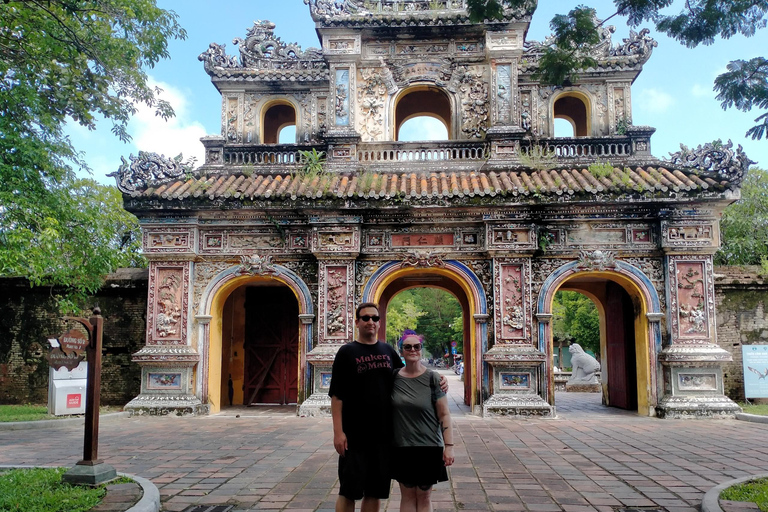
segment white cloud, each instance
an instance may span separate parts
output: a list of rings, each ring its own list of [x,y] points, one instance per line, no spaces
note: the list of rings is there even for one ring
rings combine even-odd
[[[199,139],[206,134],[206,130],[200,121],[189,119],[190,113],[189,102],[183,91],[169,84],[155,81],[150,78],[150,86],[159,86],[162,90],[160,97],[171,104],[175,112],[176,116],[165,120],[155,114],[153,109],[144,105],[139,106],[129,125],[129,131],[133,137],[132,143],[138,150],[154,152],[170,157],[183,153],[185,161],[191,157],[196,157],[198,165],[204,161],[204,149]]]
[[[702,98],[706,98],[713,97],[714,93],[712,90],[711,86],[703,86],[699,84],[695,84],[692,88],[691,92],[694,97]]]
[[[633,107],[636,110],[640,109],[655,113],[663,113],[675,103],[675,99],[669,94],[663,91],[653,88],[643,89],[634,96]]]

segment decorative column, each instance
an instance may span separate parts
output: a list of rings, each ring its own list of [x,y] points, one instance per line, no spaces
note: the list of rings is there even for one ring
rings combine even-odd
[[[722,363],[733,360],[731,354],[718,346],[716,340],[715,300],[712,255],[670,255],[666,257],[669,322],[669,343],[663,348],[659,357],[662,366],[664,378],[663,395],[657,406],[657,416],[671,418],[731,416],[740,411],[739,406],[724,395]],[[665,226],[665,239],[679,235],[681,227]],[[702,236],[712,236],[712,231],[701,225],[689,230]]]
[[[319,260],[318,285],[318,334],[317,345],[307,355],[307,361],[312,367],[312,394],[300,405],[299,416],[330,416],[331,399],[328,395],[330,384],[333,361],[340,346],[353,340],[354,336],[354,307],[355,260],[360,250],[360,226],[337,226],[315,226],[312,235],[312,249]]]
[[[541,416],[546,417],[554,416],[554,409],[543,397],[547,396],[546,354],[533,345],[532,333],[531,266],[530,258],[501,258],[494,258],[494,301],[495,345],[483,355],[483,359],[492,369],[490,386],[492,395],[483,403],[483,415]]]
[[[142,370],[140,394],[126,405],[125,409],[135,414],[163,415],[168,414],[198,414],[206,412],[200,398],[194,394],[193,368],[200,360],[200,356],[190,344],[188,329],[192,262],[186,261],[151,261],[149,271],[149,287],[146,346],[133,355],[133,361],[139,364]],[[173,237],[145,231],[145,246],[155,238],[163,243],[184,243],[185,237]],[[210,318],[205,319],[197,318],[198,324],[207,329]]]

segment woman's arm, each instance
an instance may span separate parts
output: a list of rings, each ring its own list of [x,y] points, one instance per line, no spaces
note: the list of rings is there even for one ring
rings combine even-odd
[[[436,401],[436,410],[442,433],[445,446],[443,456],[444,463],[447,467],[454,463],[454,441],[452,424],[447,397],[443,396]]]

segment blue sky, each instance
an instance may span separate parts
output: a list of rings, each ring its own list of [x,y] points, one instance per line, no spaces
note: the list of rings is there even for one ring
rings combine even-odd
[[[120,166],[120,157],[146,150],[172,156],[182,152],[185,157],[196,156],[202,161],[201,136],[220,133],[220,97],[197,58],[211,42],[224,43],[230,56],[239,54],[231,39],[244,36],[255,20],[270,20],[276,24],[275,33],[285,42],[298,42],[303,49],[320,46],[308,8],[301,0],[231,0],[216,3],[204,0],[158,0],[160,7],[175,10],[188,34],[187,40],[171,42],[170,57],[149,71],[150,78],[165,90],[164,95],[174,106],[177,116],[166,122],[142,108],[128,127],[134,139],[126,145],[111,134],[109,122],[102,122],[94,132],[77,126],[70,126],[69,132],[76,147],[82,151],[94,171],[93,177],[103,183],[114,184],[113,179],[105,176]],[[768,49],[768,28],[751,38],[736,36],[726,41],[719,40],[713,45],[689,49],[655,32],[650,26],[652,36],[660,43],[632,88],[634,125],[649,125],[658,129],[652,139],[652,153],[658,157],[667,157],[670,152],[677,151],[681,143],[693,147],[719,138],[743,145],[748,156],[764,168],[768,167],[768,140],[754,141],[743,136],[760,112],[723,111],[712,90],[714,78],[723,71],[730,59],[747,59],[765,54]],[[541,40],[550,34],[549,23],[554,14],[563,14],[575,6],[575,2],[539,0],[539,6],[532,23],[527,39]],[[604,18],[614,13],[610,0],[589,1],[584,3],[597,9],[599,17]],[[612,37],[615,45],[629,34],[623,18],[613,18],[610,23],[618,28]]]

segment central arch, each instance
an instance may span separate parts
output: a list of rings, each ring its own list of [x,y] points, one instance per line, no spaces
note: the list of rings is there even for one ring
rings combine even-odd
[[[197,314],[195,318],[197,325],[197,346],[201,361],[196,371],[195,379],[198,398],[209,407],[211,413],[217,412],[221,409],[222,383],[223,314],[227,300],[237,288],[248,285],[282,285],[288,288],[296,298],[299,313],[295,321],[298,326],[297,358],[298,403],[306,397],[310,371],[306,361],[306,353],[311,350],[312,336],[312,320],[314,316],[314,310],[309,289],[300,277],[287,268],[277,264],[266,263],[260,272],[251,273],[244,269],[245,265],[233,266],[212,278],[202,294]]]
[[[467,404],[474,412],[481,404],[482,394],[488,390],[488,374],[481,356],[487,349],[487,304],[485,292],[480,281],[471,269],[457,261],[452,260],[430,267],[416,267],[404,266],[402,262],[389,262],[378,269],[365,284],[362,295],[362,302],[375,302],[379,304],[383,319],[381,324],[386,325],[386,310],[389,300],[398,292],[410,287],[421,286],[435,286],[445,289],[457,297],[464,311],[465,338],[464,342],[465,360],[469,354],[471,361],[465,362],[465,374]]]
[[[614,261],[600,268],[591,268],[579,260],[564,265],[551,274],[543,284],[537,304],[539,323],[539,349],[547,355],[549,363],[547,392],[549,404],[554,405],[553,338],[551,321],[554,295],[558,290],[573,290],[585,294],[596,303],[600,313],[601,346],[606,354],[606,316],[615,304],[609,297],[609,292],[600,291],[596,283],[614,283],[629,296],[634,310],[631,333],[634,337],[635,365],[633,369],[636,380],[636,403],[638,414],[654,417],[658,394],[657,383],[657,368],[658,354],[661,349],[661,332],[659,323],[662,317],[658,295],[648,277],[640,270],[626,262]],[[604,383],[603,389],[604,393],[609,391]]]

